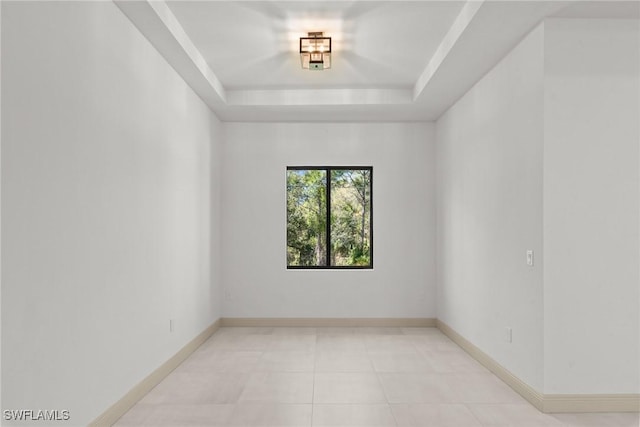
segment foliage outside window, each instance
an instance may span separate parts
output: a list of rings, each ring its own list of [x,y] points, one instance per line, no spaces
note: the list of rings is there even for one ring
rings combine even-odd
[[[287,268],[373,268],[372,250],[372,167],[287,167]]]

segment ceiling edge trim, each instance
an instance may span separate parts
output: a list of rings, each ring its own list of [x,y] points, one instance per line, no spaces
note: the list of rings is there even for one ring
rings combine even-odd
[[[429,62],[416,82],[413,91],[413,99],[415,100],[421,95],[425,88],[437,71],[474,18],[484,3],[484,0],[468,0],[458,15],[454,22],[436,50]]]
[[[209,82],[213,88],[223,100],[227,99],[224,87],[218,78],[209,66],[207,62],[200,52],[193,43],[175,16],[164,1],[153,0],[155,1],[147,1],[165,25],[167,29],[173,36],[196,66]]]
[[[160,0],[144,0],[138,1],[112,0],[134,25],[152,44],[156,49],[206,103],[213,107],[226,103],[226,95],[225,88],[186,33],[166,3]]]
[[[413,102],[411,89],[296,89],[292,90],[235,90],[227,92],[228,106],[301,106],[308,105],[312,106],[323,105],[388,105],[409,104]]]

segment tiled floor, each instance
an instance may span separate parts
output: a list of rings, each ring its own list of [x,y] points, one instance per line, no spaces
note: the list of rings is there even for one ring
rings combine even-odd
[[[638,414],[569,414],[547,415],[538,411],[435,328],[222,328],[120,420],[116,426],[336,426],[495,427],[502,426],[525,427],[552,426],[636,427],[640,424]]]

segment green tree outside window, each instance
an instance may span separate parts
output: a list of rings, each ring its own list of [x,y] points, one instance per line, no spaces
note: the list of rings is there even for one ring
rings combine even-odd
[[[372,167],[287,167],[287,268],[372,268]]]

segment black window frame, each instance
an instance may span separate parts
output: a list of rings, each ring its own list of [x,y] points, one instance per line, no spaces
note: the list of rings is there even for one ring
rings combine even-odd
[[[369,253],[369,265],[363,266],[333,266],[329,265],[309,266],[290,266],[286,257],[286,250],[288,243],[285,232],[285,256],[286,268],[289,270],[372,270],[374,265],[373,248],[373,166],[286,166],[286,173],[291,170],[323,170],[326,174],[326,222],[327,226],[326,235],[327,249],[326,260],[328,265],[330,259],[331,249],[331,170],[365,170],[369,171],[370,177],[369,200],[369,234],[370,238]],[[285,210],[286,208],[286,196],[285,198]],[[287,225],[288,223],[288,212],[287,214]]]

